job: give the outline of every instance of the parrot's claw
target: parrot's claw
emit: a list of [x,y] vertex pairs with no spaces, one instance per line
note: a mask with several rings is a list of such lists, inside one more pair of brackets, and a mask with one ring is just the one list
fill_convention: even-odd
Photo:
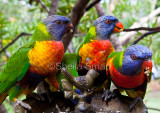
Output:
[[131,112],[138,102],[142,102],[140,103],[144,104],[145,109],[143,113],[148,113],[148,109],[147,108],[143,102],[143,101],[140,97],[136,97],[130,105],[129,108],[129,113]]
[[16,104],[20,105],[24,108],[30,111],[31,110],[31,106],[28,104],[18,99],[14,100],[16,101]]
[[46,92],[48,101],[50,102],[48,103],[52,103],[53,98],[50,93],[51,92]]
[[120,95],[120,93],[118,89],[114,89],[112,93],[110,90],[105,90],[102,96],[102,99],[106,101],[107,102],[110,100],[115,98]]
[[45,101],[45,98],[41,95],[36,93],[32,93],[26,96],[29,97],[30,97],[35,99],[39,101]]
[[102,99],[106,101],[107,103],[111,98],[111,93],[113,93],[109,90],[105,90],[103,94],[102,95]]

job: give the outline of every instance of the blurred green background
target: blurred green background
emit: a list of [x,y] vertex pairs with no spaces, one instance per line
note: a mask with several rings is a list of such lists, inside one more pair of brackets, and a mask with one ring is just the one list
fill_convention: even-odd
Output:
[[[17,36],[23,32],[29,33],[33,33],[34,29],[36,25],[41,19],[49,15],[48,14],[41,4],[36,4],[36,1],[29,5],[29,0],[0,0],[0,50],[13,40]],[[142,18],[147,16],[155,10],[160,7],[160,0],[102,0],[101,3],[107,15],[113,15],[118,18],[123,24],[125,28],[130,28],[134,23],[139,22]],[[160,78],[159,80],[160,74],[160,33],[155,33],[157,34],[149,35],[142,40],[137,44],[142,44],[148,47],[152,50],[153,54],[152,59],[154,63],[153,71],[154,77],[150,84],[144,101],[148,107],[159,108],[160,110]],[[92,24],[94,20],[99,17],[94,7],[87,11],[81,19],[80,23],[77,30],[76,34],[82,34],[86,33],[88,29]],[[0,54],[0,73],[5,65],[9,57],[22,45],[31,37],[29,36],[24,36],[19,39],[13,44],[4,52]],[[60,15],[69,16],[70,12],[76,1],[77,0],[60,0],[58,9],[57,14]],[[160,26],[160,15],[157,15],[145,23],[145,27],[153,27]],[[81,37],[74,37],[72,41],[75,49],[84,38],[82,35]],[[124,49],[132,44],[135,39],[145,32],[136,32],[133,39],[128,43],[124,45]],[[6,106],[9,113],[12,113],[12,108],[8,102],[5,102],[5,106]],[[51,0],[42,0],[49,9],[51,5]],[[149,110],[149,113],[158,113],[157,111]],[[123,38],[124,33],[116,35]]]

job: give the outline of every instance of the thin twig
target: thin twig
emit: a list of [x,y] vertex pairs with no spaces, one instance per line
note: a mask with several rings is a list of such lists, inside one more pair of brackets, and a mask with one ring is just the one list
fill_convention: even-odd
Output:
[[0,54],[3,52],[10,46],[17,40],[21,37],[24,36],[29,36],[33,34],[23,32],[19,35],[6,46],[0,51]]
[[[4,51],[7,59],[11,57],[10,53],[6,51]],[[3,49],[3,45],[2,40],[1,38],[0,45],[1,49]]]
[[142,30],[155,31],[160,30],[160,27],[151,28],[147,27],[137,27],[139,28],[126,29],[122,30],[125,32],[136,31]]
[[149,109],[153,110],[160,111],[160,109],[156,108],[146,107]]
[[74,37],[81,37],[86,36],[86,33],[82,33],[84,34],[74,34]]
[[94,6],[102,0],[94,0],[93,2],[88,5],[85,9],[87,12],[89,10]]
[[49,10],[42,0],[39,0],[42,6],[47,12],[48,14],[49,12]]
[[156,30],[158,31],[150,31],[145,33],[139,37],[134,41],[132,45],[136,44],[138,42],[145,37],[151,34],[152,34],[160,32],[160,30]]

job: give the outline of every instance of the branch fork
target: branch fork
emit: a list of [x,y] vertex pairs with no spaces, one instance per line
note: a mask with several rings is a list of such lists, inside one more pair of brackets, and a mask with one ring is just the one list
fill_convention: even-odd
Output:
[[[62,68],[61,73],[62,71],[62,74],[67,78],[61,80],[63,89],[64,89],[64,92],[65,98],[69,99],[68,98],[78,99],[79,101],[76,107],[76,111],[85,112],[83,111],[88,111],[90,107],[90,105],[91,104],[87,103],[86,98],[91,95],[94,91],[95,87],[92,86],[95,79],[95,77],[96,79],[99,75],[100,74],[93,69],[89,70],[88,72],[85,76],[73,77],[73,75],[68,72],[66,68]],[[82,91],[81,92],[80,94],[75,93],[74,88],[73,90],[73,86],[74,86]]]

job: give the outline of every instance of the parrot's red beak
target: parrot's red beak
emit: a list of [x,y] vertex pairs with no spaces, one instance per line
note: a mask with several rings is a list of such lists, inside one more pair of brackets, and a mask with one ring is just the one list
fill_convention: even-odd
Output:
[[68,24],[66,27],[66,31],[67,33],[72,32],[73,32],[73,28],[74,28],[72,24]]
[[116,33],[124,31],[123,30],[123,24],[121,22],[117,22],[119,23],[115,23],[117,24],[115,25],[113,33]]
[[149,82],[151,78],[150,79],[152,72],[152,61],[150,59],[148,60],[143,61],[142,67],[144,70],[144,76],[145,74],[148,82]]

